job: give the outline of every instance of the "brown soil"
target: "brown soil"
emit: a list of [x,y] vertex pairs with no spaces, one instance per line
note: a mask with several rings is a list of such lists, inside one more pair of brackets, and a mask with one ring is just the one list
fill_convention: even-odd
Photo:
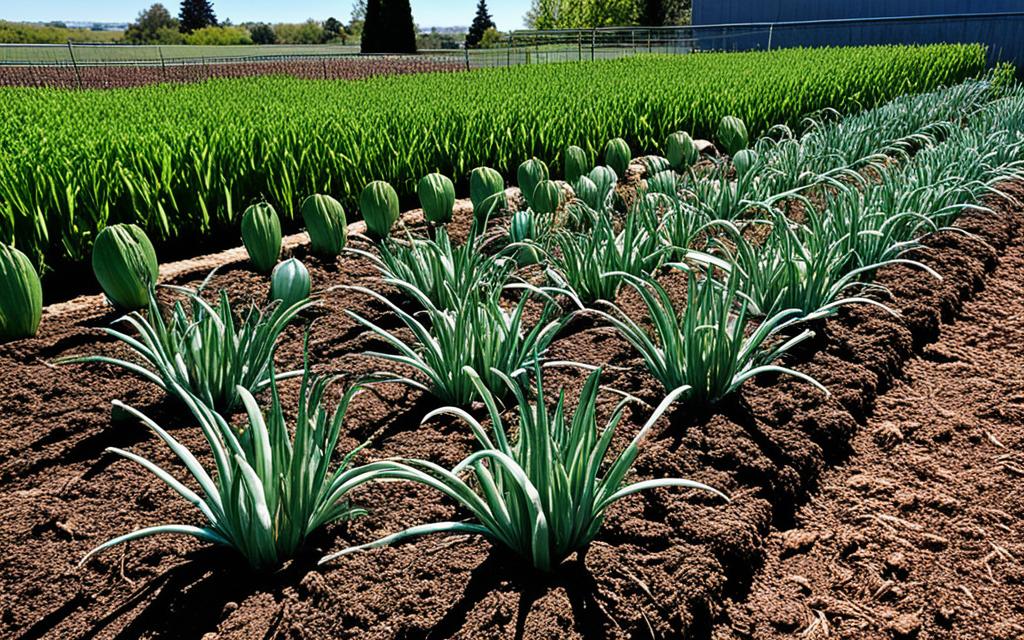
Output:
[[442,58],[408,57],[365,58],[351,56],[304,59],[300,58],[284,58],[277,60],[248,60],[207,62],[198,60],[174,61],[162,66],[158,64],[83,64],[76,67],[67,63],[32,65],[0,65],[0,86],[31,87],[47,87],[69,89],[102,89],[135,87],[163,83],[193,83],[213,79],[284,75],[305,79],[334,80],[356,80],[379,76],[432,72],[458,72],[466,69],[465,63]]
[[[831,388],[831,398],[789,380],[764,378],[712,415],[695,415],[680,407],[663,420],[636,465],[640,477],[679,475],[709,483],[732,495],[728,505],[701,493],[659,490],[625,500],[612,509],[597,544],[550,575],[538,575],[479,538],[423,538],[407,544],[346,557],[323,569],[314,567],[322,553],[393,532],[411,524],[462,516],[430,490],[403,484],[367,488],[355,497],[372,512],[354,523],[331,526],[311,541],[305,554],[273,575],[252,575],[230,550],[209,547],[180,537],[153,538],[109,551],[78,568],[81,556],[100,541],[140,526],[166,522],[196,523],[198,514],[137,465],[103,452],[108,445],[128,448],[162,465],[179,468],[168,451],[139,425],[112,422],[108,402],[118,398],[146,412],[189,447],[205,448],[186,415],[157,390],[104,365],[51,366],[57,356],[98,351],[124,353],[98,331],[115,317],[100,305],[77,305],[47,317],[38,338],[0,347],[0,546],[0,636],[23,638],[258,638],[709,637],[718,623],[740,609],[723,605],[749,592],[755,566],[762,562],[769,533],[793,520],[796,507],[829,473],[828,468],[856,450],[862,423],[917,349],[935,338],[941,323],[952,319],[1015,235],[1016,216],[1001,202],[996,215],[973,214],[962,222],[979,237],[947,232],[931,237],[918,257],[944,274],[940,284],[921,272],[895,267],[880,275],[904,316],[901,321],[869,308],[852,308],[821,324],[819,335],[794,364]],[[436,403],[397,385],[383,385],[358,397],[349,410],[340,452],[374,436],[361,460],[398,455],[424,457],[449,467],[473,449],[472,435],[463,425],[450,421],[418,422]],[[319,370],[339,372],[349,381],[376,368],[374,363],[354,356],[372,343],[341,309],[383,318],[382,307],[348,291],[333,290],[311,324],[311,357]],[[652,401],[661,394],[632,351],[610,330],[583,318],[573,321],[552,348],[552,357],[610,365],[604,383]],[[365,260],[349,256],[328,264],[306,255],[302,247],[293,250],[308,263],[317,287],[340,284],[376,285],[375,273]],[[210,288],[226,287],[237,300],[260,300],[266,297],[266,280],[236,263],[220,270]],[[302,328],[292,327],[279,353],[280,366],[296,367],[301,361]],[[576,370],[560,369],[547,384],[578,393],[584,377]],[[1021,412],[1006,399],[984,418],[991,429]],[[1004,384],[964,388],[963,398],[982,393],[994,400]],[[641,424],[646,413],[639,409],[620,427],[623,440]],[[993,559],[993,570],[1002,579],[1013,563]],[[285,406],[295,406],[296,385],[284,385]],[[609,413],[617,397],[605,394],[601,411]],[[637,301],[623,294],[622,303],[635,312]],[[925,599],[929,585],[919,582],[916,597]],[[455,224],[463,235],[467,222],[463,215]],[[978,430],[972,422],[962,437]]]
[[1021,491],[1024,480],[1024,307],[1024,248],[1016,242],[1007,251],[983,293],[965,307],[957,324],[942,329],[940,339],[906,364],[905,375],[879,402],[873,416],[851,441],[852,454],[844,464],[824,473],[813,501],[800,508],[793,523],[772,530],[766,545],[765,562],[747,596],[732,604],[716,638],[922,638],[1023,638],[1024,630],[1024,510]]

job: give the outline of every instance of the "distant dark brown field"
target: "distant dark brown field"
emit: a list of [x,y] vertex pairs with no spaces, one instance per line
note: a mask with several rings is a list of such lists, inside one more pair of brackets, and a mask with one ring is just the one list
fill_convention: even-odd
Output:
[[135,87],[166,82],[173,83],[198,82],[215,78],[238,78],[271,75],[284,75],[306,79],[353,80],[377,76],[432,72],[465,70],[465,65],[458,62],[427,58],[378,57],[370,58],[351,57],[205,63],[199,62],[135,65],[131,64],[87,65],[74,66],[67,64],[0,66],[0,86],[11,86],[94,89]]

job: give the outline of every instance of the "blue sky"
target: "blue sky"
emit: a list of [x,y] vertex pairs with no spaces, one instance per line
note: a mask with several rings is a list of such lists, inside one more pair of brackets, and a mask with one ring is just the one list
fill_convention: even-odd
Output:
[[[0,19],[19,21],[49,21],[53,20],[119,22],[129,22],[144,8],[156,0],[104,0],[100,2],[83,2],[79,0],[13,0],[0,9]],[[213,0],[215,10],[219,18],[229,18],[233,21],[299,22],[311,17],[320,20],[333,16],[346,21],[351,11],[352,0],[307,0],[303,2],[289,2],[278,0]],[[411,0],[415,22],[421,26],[440,26],[469,25],[475,12],[476,0]],[[522,20],[531,0],[489,0],[488,5],[499,29],[504,30],[523,28]],[[164,5],[176,13],[181,0],[163,0]]]

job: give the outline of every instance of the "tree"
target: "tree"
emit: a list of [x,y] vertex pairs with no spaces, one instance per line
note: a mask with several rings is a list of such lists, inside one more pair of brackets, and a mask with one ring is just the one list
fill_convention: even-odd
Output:
[[185,36],[185,42],[190,45],[212,46],[231,45],[249,45],[253,44],[249,31],[241,27],[231,26],[210,26],[199,29]]
[[670,26],[682,24],[688,24],[690,20],[691,0],[639,0],[638,13],[638,20],[641,25],[648,26]]
[[366,0],[361,37],[361,53],[374,53],[383,51],[384,21],[383,0]]
[[465,37],[458,37],[454,34],[441,32],[434,26],[429,33],[423,33],[421,32],[417,34],[417,47],[420,51],[424,49],[431,50],[444,49],[453,50],[461,48],[464,42]]
[[416,53],[416,31],[413,21],[409,0],[368,0],[367,5],[365,22],[362,33],[361,48],[362,53]]
[[487,29],[484,33],[478,46],[483,49],[489,49],[497,47],[501,39],[501,34],[493,27]]
[[692,17],[692,0],[665,0],[665,18],[663,24],[667,26],[676,25],[690,24]]
[[638,22],[641,26],[662,26],[664,19],[665,10],[662,0],[639,0]]
[[366,18],[368,5],[367,4],[367,0],[356,0],[353,5],[350,17],[350,22],[364,22]]
[[388,20],[389,30],[389,42],[392,53],[413,53],[417,52],[416,43],[416,31],[411,8],[410,0],[385,0],[384,5],[386,9],[385,14]]
[[486,4],[486,0],[479,0],[477,5],[476,14],[466,36],[466,48],[478,48],[485,33],[488,29],[494,29],[496,26],[489,12]]
[[344,25],[339,21],[333,17],[329,17],[323,24],[323,42],[329,42],[337,40],[341,40],[343,44],[346,36]]
[[140,12],[135,22],[129,25],[125,33],[125,38],[128,42],[136,44],[158,44],[173,43],[174,39],[172,34],[180,36],[178,32],[178,22],[171,15],[164,5],[158,3],[152,5],[144,11]]
[[211,3],[207,0],[182,0],[179,17],[180,23],[179,27],[182,33],[191,33],[196,30],[211,26],[217,26],[217,20]]
[[265,23],[259,23],[250,27],[250,35],[254,44],[275,44],[277,41],[277,36],[272,26]]
[[563,7],[563,0],[532,0],[531,7],[526,14],[525,21],[531,28],[540,30],[547,29],[580,27],[585,26],[573,24],[566,16],[570,13],[569,7]]
[[313,19],[309,19],[305,22],[300,24],[277,24],[274,29],[280,43],[285,44],[318,44],[324,41],[324,29],[318,22]]
[[360,37],[363,31],[367,9],[367,0],[356,0],[353,5],[348,26],[347,27],[347,32],[355,37]]
[[532,0],[530,8],[525,17],[526,24],[535,29],[586,28],[635,25],[641,22],[647,25],[650,14],[658,24],[678,24],[686,21],[691,0]]

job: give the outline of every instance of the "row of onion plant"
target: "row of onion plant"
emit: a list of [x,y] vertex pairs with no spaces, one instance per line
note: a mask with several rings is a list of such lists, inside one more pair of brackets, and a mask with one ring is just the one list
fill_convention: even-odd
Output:
[[[472,520],[421,525],[325,556],[325,562],[347,553],[429,533],[474,533],[513,550],[539,569],[550,570],[597,537],[608,508],[619,499],[650,488],[672,486],[721,493],[699,482],[677,478],[632,481],[630,470],[648,433],[678,400],[691,407],[719,404],[759,373],[784,373],[820,387],[819,383],[784,363],[789,350],[812,335],[803,324],[846,304],[878,301],[870,278],[879,266],[893,263],[924,234],[947,226],[1007,178],[1020,178],[1024,146],[1024,92],[1014,90],[980,103],[937,135],[925,125],[898,162],[875,162],[879,180],[846,183],[818,164],[780,193],[764,193],[773,170],[765,142],[747,150],[742,123],[724,122],[719,138],[730,141],[729,158],[700,168],[684,137],[676,138],[669,158],[646,159],[647,182],[631,203],[616,183],[632,169],[624,141],[609,142],[602,167],[589,166],[589,157],[570,148],[572,199],[539,161],[530,161],[519,177],[528,207],[510,216],[506,239],[487,237],[506,201],[492,174],[482,170],[470,179],[478,222],[466,243],[456,245],[442,229],[426,238],[391,236],[398,201],[381,184],[369,189],[364,214],[377,249],[353,252],[353,259],[372,259],[393,296],[360,286],[347,291],[380,301],[409,331],[395,332],[351,310],[347,313],[389,348],[363,354],[396,366],[348,389],[334,412],[324,402],[333,379],[313,376],[305,364],[296,421],[290,429],[281,405],[272,353],[284,326],[300,317],[307,303],[300,301],[241,323],[272,327],[255,342],[270,345],[270,356],[238,367],[240,338],[225,296],[217,309],[192,294],[193,320],[178,306],[167,328],[155,303],[132,323],[143,339],[119,334],[149,364],[121,364],[180,399],[194,416],[212,451],[212,471],[160,425],[123,406],[168,445],[201,490],[196,492],[163,467],[128,451],[113,451],[141,465],[199,509],[208,524],[151,526],[106,542],[87,556],[125,541],[162,533],[184,534],[237,549],[256,567],[274,567],[293,555],[307,535],[328,522],[360,515],[348,495],[363,484],[400,480],[423,484],[445,494],[472,516]],[[610,448],[626,404],[620,404],[603,427],[596,419],[601,370],[578,362],[593,370],[571,412],[561,392],[553,404],[544,384],[545,351],[575,314],[590,314],[618,330],[664,388],[664,395],[634,438],[616,454]],[[451,469],[413,457],[354,464],[358,449],[331,464],[346,410],[363,386],[395,380],[433,395],[444,406],[426,415],[425,422],[442,413],[459,417],[475,435],[479,448]],[[681,305],[658,280],[667,268],[686,272],[686,300]],[[638,293],[649,317],[636,319],[615,304],[624,285]],[[246,428],[234,429],[225,415],[237,403],[246,409]],[[518,409],[518,430],[505,423],[502,406]],[[470,412],[474,401],[483,401],[490,428]],[[805,190],[821,186],[825,204],[817,208]],[[263,411],[253,393],[269,388],[270,408]],[[802,204],[802,219],[787,214],[793,202]],[[545,282],[528,281],[532,268]],[[875,146],[865,158],[888,152]],[[842,157],[837,167],[858,165]]]

